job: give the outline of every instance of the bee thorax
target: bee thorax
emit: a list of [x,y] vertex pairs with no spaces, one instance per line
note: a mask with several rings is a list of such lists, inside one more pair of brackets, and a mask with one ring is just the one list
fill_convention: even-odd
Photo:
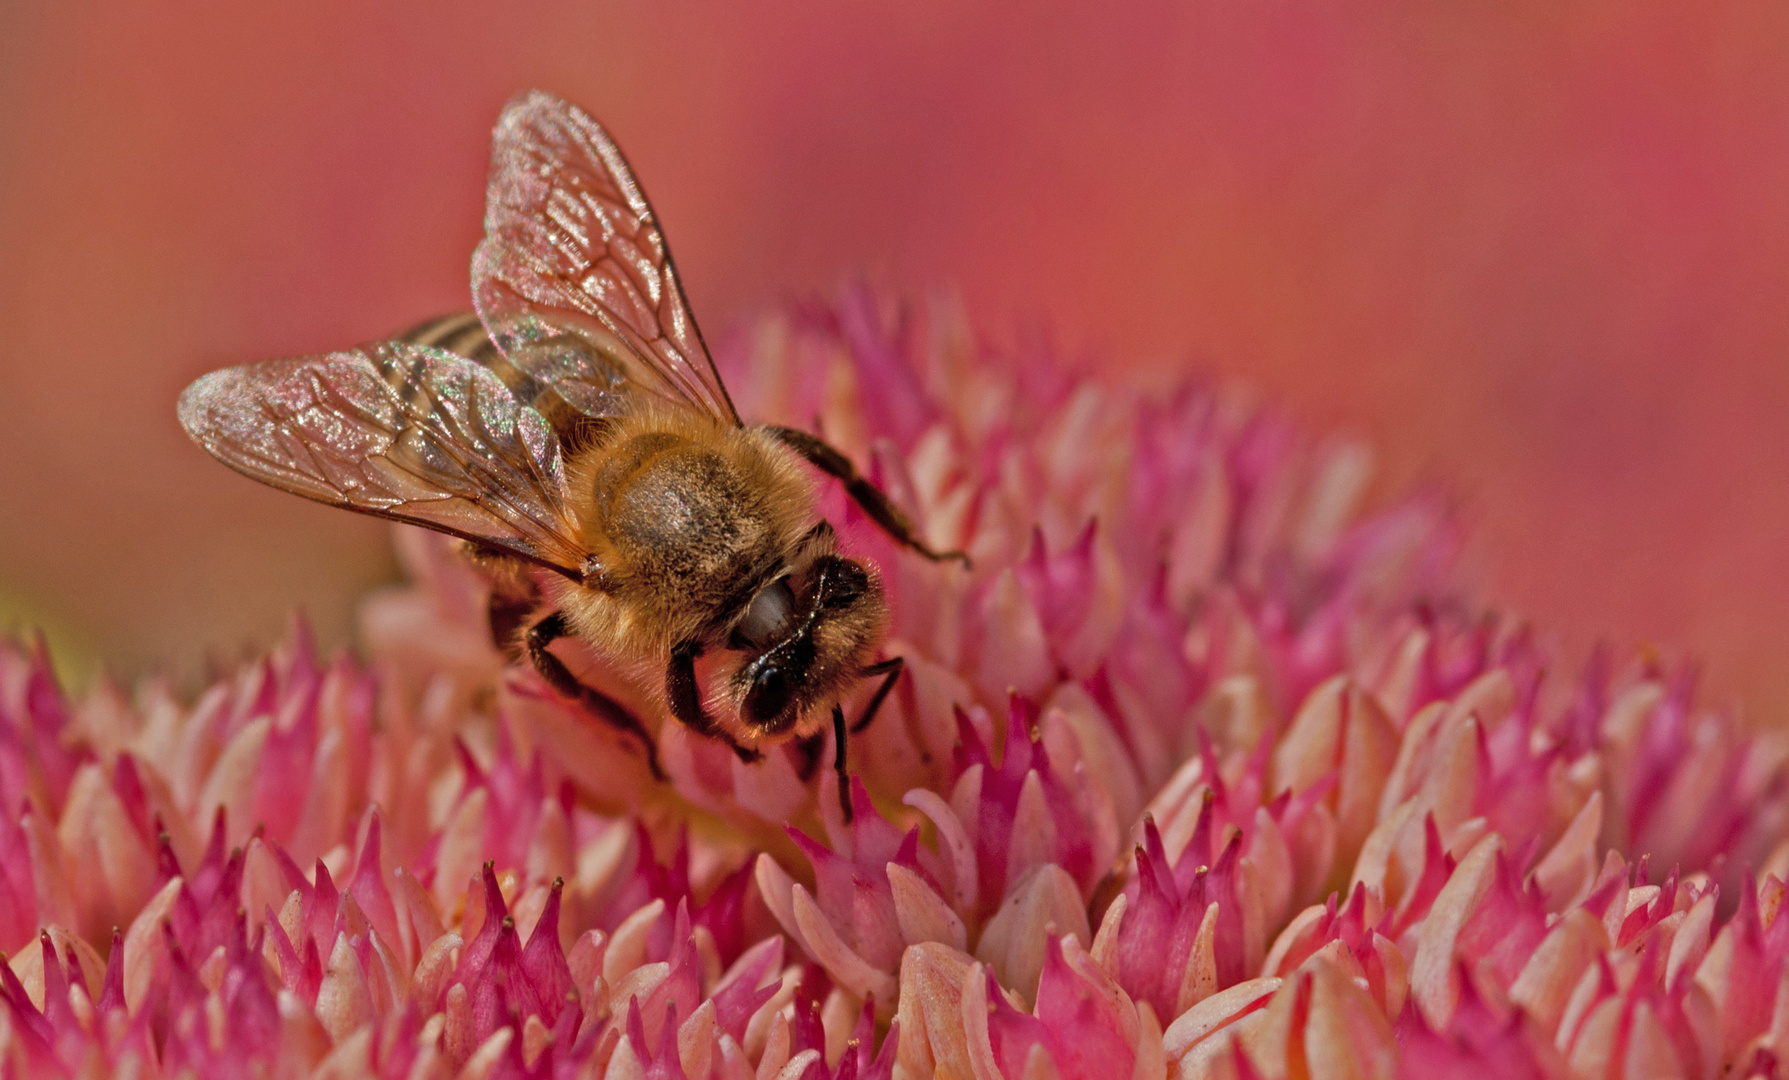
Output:
[[695,591],[705,596],[760,560],[773,540],[761,493],[753,491],[742,470],[722,453],[667,433],[651,433],[631,440],[600,466],[593,481],[593,493],[600,529],[614,548],[619,570],[631,576],[652,574],[656,586]]
[[[596,554],[603,568],[603,586],[574,605],[590,612],[581,622],[598,648],[619,655],[661,655],[681,641],[700,640],[708,647],[725,647],[727,630],[747,618],[748,608],[774,579],[812,522],[812,485],[752,432],[644,410],[620,421],[572,460],[566,475],[586,548]],[[749,632],[761,644],[787,629],[787,617],[771,597],[756,607]]]

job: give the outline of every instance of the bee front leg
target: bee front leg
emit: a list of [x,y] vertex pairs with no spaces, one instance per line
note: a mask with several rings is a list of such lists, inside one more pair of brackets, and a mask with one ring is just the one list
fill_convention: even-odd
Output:
[[552,642],[571,634],[564,612],[555,611],[532,625],[525,635],[526,652],[535,669],[550,686],[563,696],[577,702],[610,726],[634,736],[642,743],[653,777],[661,782],[667,779],[658,759],[655,742],[637,717],[615,700],[583,684],[549,648]]
[[857,721],[850,726],[850,732],[854,734],[865,730],[876,716],[904,670],[904,657],[896,656],[860,669],[859,676],[865,678],[882,676],[883,680],[874,692]]
[[727,741],[742,762],[749,764],[761,760],[762,751],[741,745],[708,715],[702,705],[700,688],[695,675],[694,662],[703,652],[702,646],[693,640],[678,643],[672,650],[667,672],[667,698],[673,715],[683,724],[702,736]]
[[856,722],[847,725],[842,707],[838,704],[833,705],[833,718],[835,745],[835,766],[844,821],[849,824],[853,819],[853,812],[849,796],[849,779],[847,767],[847,747],[849,735],[864,731],[876,716],[904,670],[904,658],[898,656],[864,667],[858,674],[866,678],[882,676],[882,681],[870,698]]
[[768,425],[764,430],[819,469],[841,481],[847,493],[869,517],[896,541],[934,562],[956,559],[969,568],[971,560],[960,550],[940,552],[934,550],[918,537],[916,528],[906,514],[883,491],[860,474],[847,456],[818,437],[794,428]]

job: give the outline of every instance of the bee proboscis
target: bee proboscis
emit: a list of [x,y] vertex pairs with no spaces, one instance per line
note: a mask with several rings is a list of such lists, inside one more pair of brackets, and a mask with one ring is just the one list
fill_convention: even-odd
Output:
[[[521,650],[553,689],[640,739],[655,775],[661,775],[653,737],[630,711],[577,679],[550,647],[560,636],[577,636],[613,660],[663,671],[661,698],[675,719],[754,761],[768,742],[818,735],[830,705],[841,800],[847,817],[846,730],[867,724],[901,672],[901,659],[874,660],[887,631],[889,611],[876,568],[840,552],[830,525],[815,513],[815,485],[801,460],[839,479],[852,499],[894,539],[934,561],[964,556],[927,547],[905,514],[831,446],[806,431],[742,423],[692,317],[653,211],[612,139],[588,114],[536,90],[510,101],[496,126],[483,239],[471,261],[475,314],[434,320],[400,339],[328,354],[249,363],[205,374],[182,393],[178,417],[195,442],[240,473],[307,498],[457,536],[496,571],[492,624],[511,621]],[[847,725],[839,699],[858,679],[882,677],[856,725]],[[695,662],[706,654],[716,661],[705,695]]]

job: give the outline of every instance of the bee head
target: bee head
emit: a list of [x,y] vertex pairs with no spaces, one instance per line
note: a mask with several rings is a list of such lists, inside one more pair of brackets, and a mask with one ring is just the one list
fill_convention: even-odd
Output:
[[765,736],[787,733],[815,706],[837,698],[878,643],[887,623],[887,608],[880,581],[863,563],[831,553],[815,557],[803,573],[774,582],[759,593],[734,631],[734,646],[752,654],[733,676],[732,689],[741,722]]

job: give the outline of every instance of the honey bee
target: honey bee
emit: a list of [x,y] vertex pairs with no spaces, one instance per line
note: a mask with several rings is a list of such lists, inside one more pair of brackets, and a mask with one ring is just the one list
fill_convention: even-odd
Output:
[[[816,515],[816,483],[801,461],[837,478],[866,514],[900,543],[933,561],[967,557],[927,546],[902,510],[821,438],[793,428],[742,423],[696,326],[653,211],[611,137],[584,111],[538,90],[510,101],[495,128],[483,239],[472,260],[474,314],[435,320],[399,339],[334,353],[251,363],[208,373],[182,392],[177,413],[189,436],[220,461],[251,478],[310,499],[458,536],[493,573],[493,627],[514,626],[513,643],[554,690],[640,740],[655,775],[662,778],[652,735],[632,712],[579,680],[549,646],[574,635],[611,660],[649,673],[669,714],[699,734],[725,740],[748,762],[778,740],[818,737],[830,708],[841,799],[847,817],[847,733],[868,723],[900,674],[902,659],[875,660],[890,618],[877,569],[840,551],[832,527]],[[839,698],[862,678],[882,678],[855,725],[847,725]]]

